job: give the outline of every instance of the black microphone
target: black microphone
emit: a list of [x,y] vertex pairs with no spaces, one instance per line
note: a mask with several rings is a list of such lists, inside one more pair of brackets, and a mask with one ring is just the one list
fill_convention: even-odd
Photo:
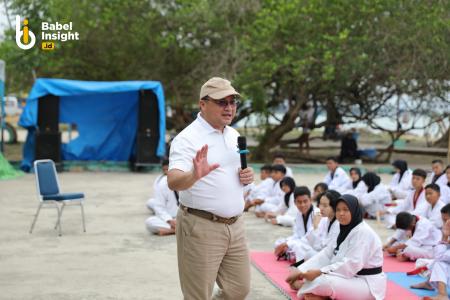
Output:
[[246,137],[244,136],[239,136],[237,139],[238,146],[240,157],[241,165],[241,169],[243,170],[247,168],[247,163],[246,156],[249,151],[247,149]]

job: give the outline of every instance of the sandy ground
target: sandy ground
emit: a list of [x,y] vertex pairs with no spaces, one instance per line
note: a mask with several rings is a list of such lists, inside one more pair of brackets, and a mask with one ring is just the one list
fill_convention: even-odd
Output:
[[[33,234],[27,233],[38,204],[36,196],[34,175],[28,174],[18,179],[0,182],[0,299],[182,299],[178,280],[175,236],[159,237],[150,235],[145,229],[144,220],[150,215],[144,204],[152,193],[152,183],[157,174],[109,173],[84,172],[86,173],[60,173],[60,182],[64,192],[84,192],[87,198],[85,204],[87,232],[82,233],[80,210],[78,206],[66,208],[62,219],[63,237],[58,237],[53,227],[56,220],[56,209],[42,210]],[[270,225],[248,213],[245,217],[250,250],[271,251],[274,240],[280,237],[290,235],[291,229]],[[252,266],[252,288],[248,299],[286,299]],[[324,174],[295,175],[297,185],[307,185],[311,187],[322,179]],[[370,222],[384,239],[389,232],[374,222]],[[388,180],[388,176],[382,176],[384,183]]]

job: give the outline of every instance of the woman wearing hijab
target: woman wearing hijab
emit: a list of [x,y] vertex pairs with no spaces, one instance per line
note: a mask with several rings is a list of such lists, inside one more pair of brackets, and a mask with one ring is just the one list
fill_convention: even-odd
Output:
[[377,234],[363,220],[363,213],[356,197],[349,195],[343,195],[338,199],[336,209],[336,217],[340,225],[340,232],[335,242],[330,244],[316,255],[298,267],[286,280],[292,288],[299,287],[298,296],[302,299],[344,299],[349,300],[384,299],[386,290],[386,276],[382,271],[383,259],[382,244]]
[[294,202],[294,192],[296,184],[293,178],[289,177],[284,177],[280,182],[280,186],[284,193],[284,197],[274,212],[266,212],[265,219],[270,221],[273,225],[279,225],[289,227],[293,227],[297,213],[297,209]]
[[319,198],[319,205],[320,213],[313,216],[313,230],[307,233],[301,243],[297,245],[294,249],[298,265],[311,258],[324,248],[330,243],[332,243],[336,240],[340,230],[339,223],[336,219],[335,214],[337,200],[341,196],[339,192],[331,190],[321,194]]
[[395,171],[395,174],[392,179],[389,187],[389,191],[391,192],[393,199],[404,199],[408,196],[409,192],[413,189],[411,181],[412,181],[412,171],[408,169],[407,161],[402,160],[397,160],[392,163]]
[[381,182],[381,178],[376,174],[372,172],[368,172],[362,177],[362,181],[367,188],[367,192],[358,197],[360,204],[364,209],[370,218],[376,218],[377,212],[385,210],[384,205],[391,202],[391,198],[390,194],[388,190]]
[[349,170],[349,171],[351,182],[347,187],[343,194],[350,194],[358,198],[360,198],[363,194],[367,192],[367,188],[362,180],[361,170],[358,168],[354,167]]

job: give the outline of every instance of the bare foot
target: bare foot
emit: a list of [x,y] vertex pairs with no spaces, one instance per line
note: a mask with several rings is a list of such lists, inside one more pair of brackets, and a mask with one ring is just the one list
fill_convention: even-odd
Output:
[[291,289],[295,290],[299,290],[303,285],[305,283],[301,280],[297,280],[291,284],[290,285]]
[[424,281],[426,282],[423,282],[409,286],[412,288],[415,289],[434,290],[434,288],[430,285],[428,281]]
[[402,254],[397,254],[397,260],[401,262],[404,262],[409,261],[409,258]]
[[159,229],[158,235],[161,236],[163,236],[175,234],[175,229],[171,229],[173,228],[169,229]]
[[265,215],[265,213],[263,212],[255,212],[256,217],[261,218],[263,218]]

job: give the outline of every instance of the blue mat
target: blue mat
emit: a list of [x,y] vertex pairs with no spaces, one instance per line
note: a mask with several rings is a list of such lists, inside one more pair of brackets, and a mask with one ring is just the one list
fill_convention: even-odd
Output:
[[[411,289],[410,286],[417,283],[424,282],[426,279],[418,275],[408,276],[403,272],[388,272],[387,275],[388,279],[397,284],[408,290],[418,296],[422,297],[429,296],[433,296],[437,295],[437,291],[432,291],[416,289]],[[448,294],[450,295],[450,289],[447,289]]]

